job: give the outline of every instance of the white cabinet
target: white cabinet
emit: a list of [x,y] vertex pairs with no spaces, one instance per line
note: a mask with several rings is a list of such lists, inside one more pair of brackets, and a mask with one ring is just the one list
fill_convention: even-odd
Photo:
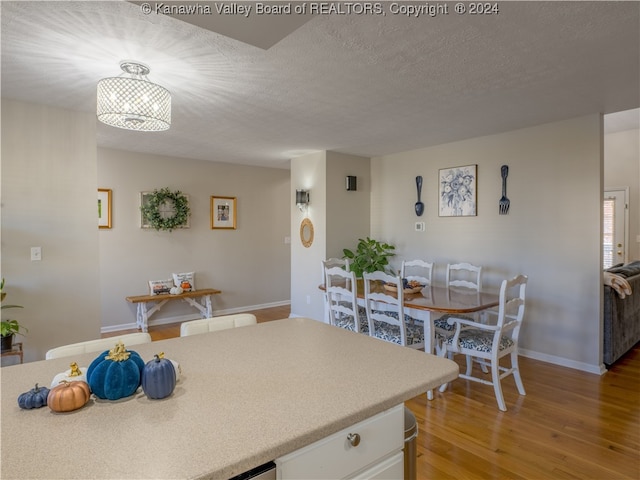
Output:
[[278,480],[327,479],[344,479],[348,478],[367,479],[403,479],[403,465],[404,467],[402,450],[404,443],[404,405],[399,405],[275,460]]

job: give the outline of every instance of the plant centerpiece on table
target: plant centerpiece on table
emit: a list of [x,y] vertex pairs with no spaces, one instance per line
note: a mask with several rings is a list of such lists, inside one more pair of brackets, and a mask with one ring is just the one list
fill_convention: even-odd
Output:
[[160,230],[171,231],[186,224],[190,214],[190,210],[188,198],[179,190],[173,191],[166,187],[154,190],[148,197],[146,204],[140,207],[142,213],[144,217],[155,230],[160,231]]
[[[22,334],[21,331],[27,332],[26,328],[20,324],[17,320],[4,318],[4,314],[0,322],[1,351],[12,350],[14,334]],[[3,302],[7,292],[3,291],[5,283],[4,277],[0,282],[0,303]],[[5,309],[16,308],[24,308],[19,305],[8,305],[2,304],[1,309],[3,314]]]
[[370,273],[377,271],[392,272],[389,266],[389,257],[394,256],[395,246],[366,237],[365,239],[359,239],[357,247],[355,252],[348,249],[343,249],[344,258],[348,259],[350,270],[354,272],[357,278],[361,278],[364,272]]

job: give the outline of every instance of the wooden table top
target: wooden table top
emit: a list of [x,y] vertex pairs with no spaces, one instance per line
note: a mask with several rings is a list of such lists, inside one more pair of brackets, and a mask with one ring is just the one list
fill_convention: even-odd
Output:
[[126,300],[131,303],[137,303],[153,301],[158,301],[175,299],[199,297],[207,295],[218,294],[222,293],[221,290],[213,289],[201,289],[194,291],[188,292],[184,292],[180,294],[150,295],[130,296],[126,297]]
[[[498,306],[499,302],[499,294],[494,292],[478,292],[463,288],[457,287],[431,286],[423,288],[419,293],[404,294],[404,307],[444,313],[470,313],[479,311]],[[397,298],[397,294],[385,289],[382,284],[378,284],[373,291],[395,297]],[[364,299],[364,281],[358,278],[357,285],[358,298]],[[325,291],[325,286],[321,284],[320,288]]]

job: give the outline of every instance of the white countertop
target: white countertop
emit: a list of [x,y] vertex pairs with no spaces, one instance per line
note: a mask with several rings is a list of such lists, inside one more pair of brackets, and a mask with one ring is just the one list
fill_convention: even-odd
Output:
[[64,414],[52,413],[48,407],[23,411],[17,405],[17,396],[39,384],[48,387],[55,374],[67,370],[71,361],[87,367],[97,354],[49,360],[1,368],[1,479],[79,479],[173,479],[182,478],[225,479],[302,447],[457,377],[459,368],[454,362],[307,319],[291,318],[261,324],[130,347],[148,361],[159,351],[181,364],[182,375],[173,394],[164,400],[149,400],[140,389],[133,396],[113,402],[94,398],[82,409]]

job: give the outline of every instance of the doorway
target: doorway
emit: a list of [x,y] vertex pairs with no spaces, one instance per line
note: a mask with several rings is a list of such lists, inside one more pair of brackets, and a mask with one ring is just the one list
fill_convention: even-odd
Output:
[[620,263],[628,263],[628,238],[628,201],[629,187],[621,187],[623,188],[609,189],[604,191],[603,206],[603,268],[606,269]]

